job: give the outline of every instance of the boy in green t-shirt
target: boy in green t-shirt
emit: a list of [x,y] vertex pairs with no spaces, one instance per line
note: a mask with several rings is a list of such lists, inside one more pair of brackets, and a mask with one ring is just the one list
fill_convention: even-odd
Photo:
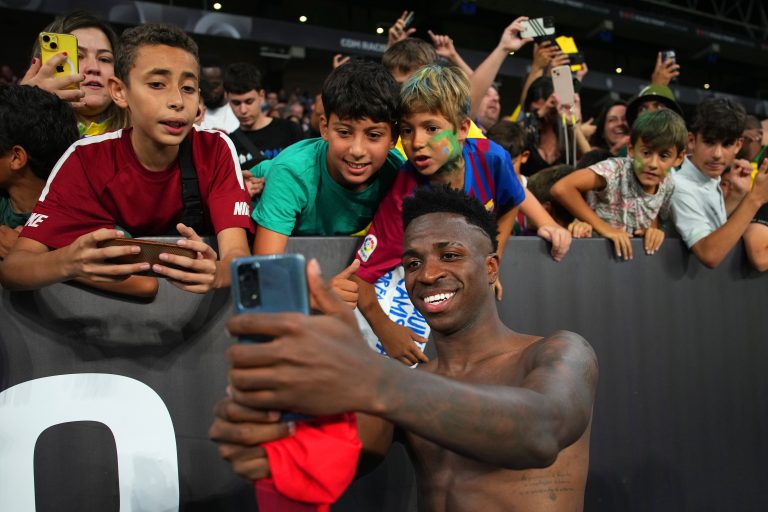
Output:
[[254,176],[267,178],[264,191],[254,205],[252,217],[258,226],[253,248],[254,254],[283,253],[290,235],[336,236],[356,234],[367,227],[379,203],[388,191],[403,161],[402,157],[392,149],[397,136],[396,122],[399,117],[399,89],[397,83],[381,64],[354,60],[335,69],[323,84],[322,97],[325,113],[321,118],[321,138],[302,141],[288,147],[274,159],[262,162],[252,169]]

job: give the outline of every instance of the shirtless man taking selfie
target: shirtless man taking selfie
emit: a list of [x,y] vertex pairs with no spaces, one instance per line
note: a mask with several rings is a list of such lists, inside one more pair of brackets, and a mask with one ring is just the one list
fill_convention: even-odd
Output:
[[233,316],[227,327],[234,336],[259,334],[274,336],[272,343],[237,344],[229,349],[231,396],[219,403],[210,436],[219,443],[220,454],[232,463],[235,472],[252,480],[269,476],[269,462],[258,444],[290,435],[290,427],[262,411],[288,410],[317,415],[356,411],[364,455],[385,455],[396,429],[403,434],[417,474],[419,509],[431,511],[582,511],[588,464],[590,426],[598,371],[596,357],[588,342],[574,333],[559,331],[545,338],[517,333],[506,327],[498,316],[493,289],[500,268],[496,250],[496,222],[480,203],[457,191],[426,187],[402,204],[405,232],[403,258],[406,286],[412,302],[430,324],[438,358],[414,370],[373,353],[362,340],[351,308],[334,294],[313,260],[308,266],[309,291],[323,315],[271,314]]

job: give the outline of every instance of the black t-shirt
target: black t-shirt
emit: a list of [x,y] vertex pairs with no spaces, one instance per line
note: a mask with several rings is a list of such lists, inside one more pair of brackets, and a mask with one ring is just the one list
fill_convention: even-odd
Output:
[[[253,131],[236,130],[229,135],[235,146],[240,164],[242,169],[248,169],[260,161],[273,158],[289,145],[304,138],[299,124],[284,119],[274,118],[268,125],[261,129]],[[243,138],[247,139],[251,144],[246,143]],[[255,155],[254,151],[259,151]]]
[[754,223],[758,223],[763,225],[768,226],[768,202],[759,209],[752,221]]

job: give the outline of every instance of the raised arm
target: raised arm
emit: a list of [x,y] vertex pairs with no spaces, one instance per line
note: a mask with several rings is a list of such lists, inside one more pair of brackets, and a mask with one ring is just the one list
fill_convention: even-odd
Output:
[[232,398],[237,404],[262,410],[291,410],[317,415],[356,411],[376,416],[452,450],[477,460],[510,468],[544,467],[552,463],[560,449],[576,441],[588,426],[596,386],[597,368],[595,355],[587,343],[575,334],[563,332],[535,343],[525,351],[527,374],[520,386],[476,385],[409,369],[376,355],[364,344],[351,311],[330,289],[320,276],[316,262],[311,262],[308,271],[310,291],[326,315],[310,317],[294,314],[237,315],[227,325],[233,335],[260,333],[275,337],[269,344],[240,344],[230,347]]
[[753,222],[747,229],[744,235],[744,242],[748,258],[753,267],[760,272],[768,271],[768,226],[761,223]]
[[520,39],[520,33],[523,29],[522,22],[529,19],[523,16],[516,19],[508,26],[504,30],[502,34],[498,45],[476,69],[470,78],[471,86],[471,116],[475,117],[481,101],[484,96],[493,82],[501,66],[508,55],[512,52],[518,51],[521,47],[533,40],[530,38]]
[[443,57],[453,64],[461,69],[468,77],[472,76],[473,72],[472,68],[466,63],[455,49],[452,38],[446,35],[439,35],[434,33],[430,30],[427,31],[438,55]]

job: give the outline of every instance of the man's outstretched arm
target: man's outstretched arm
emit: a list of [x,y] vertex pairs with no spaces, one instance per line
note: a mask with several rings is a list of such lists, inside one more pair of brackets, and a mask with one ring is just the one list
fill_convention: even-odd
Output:
[[261,410],[289,410],[316,415],[355,411],[377,416],[440,445],[477,460],[509,468],[544,467],[552,463],[561,449],[577,440],[588,426],[596,386],[597,370],[595,355],[584,340],[572,333],[559,333],[529,350],[528,375],[520,387],[476,385],[408,369],[397,363],[381,358],[368,348],[362,340],[352,312],[330,289],[320,276],[316,263],[310,263],[308,274],[311,292],[320,308],[329,314],[311,317],[297,314],[238,315],[230,320],[228,327],[233,335],[262,334],[274,337],[274,341],[264,344],[238,344],[227,350],[231,363],[232,398],[237,404]]

